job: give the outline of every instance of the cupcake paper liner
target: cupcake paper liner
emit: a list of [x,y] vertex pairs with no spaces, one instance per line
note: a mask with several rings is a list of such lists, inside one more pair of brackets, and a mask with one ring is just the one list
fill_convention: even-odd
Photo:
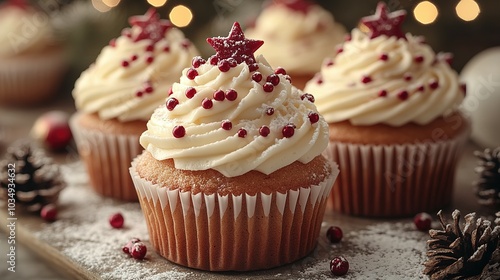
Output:
[[182,192],[177,189],[171,190],[165,187],[161,187],[140,177],[136,171],[136,159],[129,170],[136,188],[149,232],[151,242],[157,252],[168,260],[181,265],[204,270],[217,271],[244,271],[271,268],[292,262],[307,255],[315,248],[328,197],[334,181],[338,174],[338,168],[333,166],[331,175],[324,181],[318,185],[280,193],[279,192],[235,195],[225,195]]
[[115,198],[126,201],[137,201],[138,197],[129,173],[130,162],[138,155],[142,152],[143,148],[139,145],[139,139],[140,135],[129,135],[113,134],[93,129],[88,129],[77,124],[77,115],[73,115],[70,121],[70,124],[78,150],[80,156],[85,164],[89,177],[91,187],[99,194],[103,196]]
[[5,105],[31,105],[48,100],[57,93],[58,88],[67,68],[67,64],[64,51],[52,51],[35,56],[35,55],[9,59],[0,59],[0,104]]
[[335,183],[330,196],[330,203],[334,210],[346,214],[373,217],[398,217],[409,216],[424,211],[433,211],[447,206],[451,202],[456,166],[469,134],[465,132],[456,138],[445,141],[396,145],[373,145],[330,142],[328,148],[324,151],[324,156],[338,163],[341,170],[339,177]]

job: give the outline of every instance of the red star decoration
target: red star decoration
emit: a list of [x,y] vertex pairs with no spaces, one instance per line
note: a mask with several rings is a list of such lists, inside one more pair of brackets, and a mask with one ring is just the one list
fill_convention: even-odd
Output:
[[10,0],[4,3],[0,4],[0,7],[16,7],[20,9],[27,10],[30,6],[28,2],[24,0]]
[[284,5],[288,8],[295,11],[301,12],[305,14],[309,11],[310,7],[313,6],[313,2],[306,0],[276,0],[274,4],[280,5]]
[[364,17],[361,19],[361,23],[368,27],[370,31],[370,38],[372,39],[382,35],[390,36],[388,37],[394,36],[398,38],[406,38],[401,28],[401,26],[406,16],[406,12],[404,10],[400,10],[389,13],[388,12],[385,2],[379,2],[377,6],[375,14],[371,16]]
[[254,40],[245,38],[244,34],[238,22],[235,22],[232,27],[228,37],[219,37],[207,38],[207,42],[215,49],[219,61],[225,59],[232,58],[236,60],[238,64],[244,62],[248,64],[255,63],[254,53],[258,48],[262,46],[264,42],[260,40]]
[[145,15],[141,16],[133,16],[129,18],[129,23],[133,26],[137,26],[141,28],[141,32],[133,37],[134,42],[147,39],[151,40],[155,43],[162,39],[167,31],[172,28],[172,24],[167,20],[160,19],[159,15],[154,8],[150,8]]

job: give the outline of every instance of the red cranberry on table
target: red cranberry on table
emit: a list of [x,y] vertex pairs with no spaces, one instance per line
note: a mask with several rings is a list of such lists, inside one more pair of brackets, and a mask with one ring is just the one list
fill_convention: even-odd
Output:
[[147,252],[147,248],[145,244],[139,241],[140,242],[133,243],[130,249],[130,255],[135,259],[140,260],[144,259]]
[[111,215],[109,219],[109,221],[110,225],[114,228],[122,228],[124,223],[124,218],[122,214],[120,213],[116,213],[112,215]]
[[44,206],[43,206],[40,212],[40,216],[46,221],[51,222],[55,221],[57,218],[57,214],[58,212],[56,206],[53,204],[48,204]]
[[135,243],[140,242],[141,240],[137,238],[132,238],[127,244],[122,247],[122,251],[125,253],[130,254],[131,246]]
[[415,216],[413,221],[417,229],[421,231],[427,231],[431,229],[432,219],[432,217],[427,213],[423,212],[416,215]]
[[330,272],[336,276],[341,276],[346,275],[349,269],[349,263],[344,257],[340,256],[332,259],[330,263]]
[[327,231],[326,234],[326,235],[328,239],[331,243],[337,243],[341,241],[343,237],[343,233],[340,227],[334,226],[330,226]]
[[42,143],[48,148],[52,150],[62,150],[71,142],[72,138],[72,134],[71,130],[69,126],[69,115],[62,111],[50,111],[43,114],[35,121],[31,131],[31,135],[37,140]]

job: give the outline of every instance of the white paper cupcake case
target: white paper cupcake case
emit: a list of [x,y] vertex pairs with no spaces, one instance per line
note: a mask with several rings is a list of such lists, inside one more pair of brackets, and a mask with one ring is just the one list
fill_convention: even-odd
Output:
[[64,51],[54,51],[31,57],[21,57],[18,59],[10,59],[8,60],[0,59],[0,104],[29,105],[35,104],[46,100],[55,95],[67,68],[67,63]]
[[468,130],[457,137],[448,141],[395,145],[371,145],[330,142],[323,155],[339,164],[341,172],[331,192],[330,201],[334,210],[345,214],[375,217],[396,217],[409,216],[424,211],[434,211],[447,206],[451,201],[456,165],[468,138],[469,132]]
[[89,177],[91,187],[100,195],[127,201],[138,201],[137,194],[129,173],[130,162],[144,150],[139,143],[139,135],[127,135],[106,133],[98,130],[85,128],[77,124],[78,113],[70,118],[70,124],[78,150],[80,157],[84,161]]
[[238,196],[232,195],[207,194],[186,192],[181,192],[177,189],[171,190],[159,186],[140,177],[136,171],[136,160],[135,159],[130,170],[146,220],[151,241],[157,252],[170,261],[193,268],[215,271],[237,270],[242,271],[270,268],[292,262],[307,255],[315,247],[330,190],[339,172],[337,166],[333,164],[331,175],[319,185],[289,191],[283,194],[278,192],[267,194],[259,192],[255,195],[243,194]]

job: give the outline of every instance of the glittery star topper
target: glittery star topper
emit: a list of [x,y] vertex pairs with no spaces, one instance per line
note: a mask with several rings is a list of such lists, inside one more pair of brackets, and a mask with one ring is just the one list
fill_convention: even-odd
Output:
[[238,64],[244,62],[248,64],[255,63],[254,53],[264,42],[260,40],[254,40],[245,38],[244,34],[238,22],[235,22],[232,27],[228,37],[219,37],[207,38],[207,42],[215,49],[217,58],[220,60],[231,58],[236,60]]
[[305,14],[309,11],[310,8],[313,4],[313,2],[308,0],[277,0],[273,2],[278,5],[284,5],[290,9],[296,11],[301,12]]
[[145,15],[141,16],[133,16],[129,18],[129,22],[131,26],[137,26],[141,28],[141,32],[132,38],[135,42],[146,39],[150,39],[155,43],[162,39],[167,31],[172,28],[172,24],[167,20],[160,19],[159,15],[154,8],[150,8]]
[[400,10],[389,13],[388,12],[386,4],[383,2],[379,2],[377,6],[375,14],[371,16],[364,17],[361,19],[361,23],[368,27],[370,31],[370,38],[372,39],[382,35],[390,36],[388,37],[394,36],[398,38],[406,38],[401,28],[401,26],[406,16],[406,11]]

